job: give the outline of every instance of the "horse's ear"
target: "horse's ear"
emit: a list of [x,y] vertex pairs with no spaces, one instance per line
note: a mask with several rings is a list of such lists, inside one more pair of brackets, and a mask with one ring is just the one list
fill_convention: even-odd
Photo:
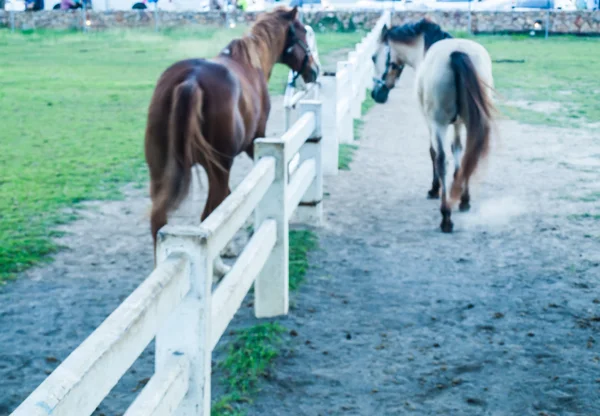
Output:
[[294,6],[292,9],[285,13],[285,18],[290,21],[294,21],[295,20],[297,16],[298,10],[297,6]]

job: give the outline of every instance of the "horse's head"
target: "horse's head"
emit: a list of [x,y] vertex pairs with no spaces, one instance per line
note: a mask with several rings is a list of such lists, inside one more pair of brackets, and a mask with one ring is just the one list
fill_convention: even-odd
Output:
[[388,36],[389,30],[385,24],[378,40],[376,51],[372,58],[375,68],[374,85],[371,94],[372,98],[378,103],[384,103],[388,100],[389,91],[394,87],[397,80],[400,76],[404,67],[404,62],[401,61],[392,47],[390,46]]
[[283,11],[282,16],[287,26],[286,38],[283,50],[278,61],[286,65],[307,83],[315,82],[319,74],[319,66],[312,54],[309,45],[307,31],[305,27],[297,18],[297,6],[292,9]]

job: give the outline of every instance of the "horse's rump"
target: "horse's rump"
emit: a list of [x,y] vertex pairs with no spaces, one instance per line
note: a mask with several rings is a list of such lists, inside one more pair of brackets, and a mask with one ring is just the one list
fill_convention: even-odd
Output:
[[460,197],[464,183],[468,180],[475,170],[480,159],[486,155],[489,149],[492,113],[494,107],[487,89],[469,55],[460,51],[455,51],[450,54],[450,66],[456,77],[457,99],[458,114],[464,122],[467,132],[466,148],[460,167],[453,184],[451,192],[451,197],[456,200]]
[[[145,142],[146,158],[153,184],[151,192],[154,203],[153,212],[161,212],[176,209],[188,193],[191,181],[191,168],[196,163],[200,163],[206,170],[210,178],[217,170],[224,170],[224,161],[219,152],[206,136],[207,127],[214,131],[214,126],[206,126],[207,98],[213,98],[217,95],[226,95],[220,100],[211,99],[211,108],[209,113],[220,112],[220,121],[225,122],[231,119],[232,110],[227,111],[220,103],[231,101],[226,90],[222,86],[227,77],[223,70],[214,69],[219,65],[203,60],[196,59],[178,62],[167,69],[161,76],[157,84],[150,106]],[[221,82],[214,82],[217,78]]]

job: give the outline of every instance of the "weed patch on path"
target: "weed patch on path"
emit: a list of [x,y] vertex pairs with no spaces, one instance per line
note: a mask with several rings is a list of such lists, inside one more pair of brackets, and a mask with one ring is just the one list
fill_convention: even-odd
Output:
[[[235,341],[229,345],[227,356],[220,365],[225,374],[221,381],[226,387],[226,394],[212,404],[212,414],[219,416],[240,416],[244,414],[243,408],[244,404],[251,402],[251,398],[257,393],[260,378],[266,376],[279,352],[279,347],[282,341],[282,335],[288,330],[277,321],[268,323],[261,323],[237,332]],[[307,230],[291,230],[289,236],[290,249],[289,256],[289,287],[291,292],[297,290],[304,280],[309,265],[308,260],[308,253],[318,247],[318,238],[314,232]]]
[[[358,148],[358,146],[354,144],[347,144],[343,143],[339,145],[338,166],[339,170],[350,170],[350,163],[352,162],[354,154]],[[361,106],[361,116],[363,116],[375,105],[375,101],[371,97],[371,91],[367,89],[366,97]],[[364,123],[363,118],[352,121],[354,122],[353,128],[354,130],[353,136],[355,140],[359,140],[361,136]]]

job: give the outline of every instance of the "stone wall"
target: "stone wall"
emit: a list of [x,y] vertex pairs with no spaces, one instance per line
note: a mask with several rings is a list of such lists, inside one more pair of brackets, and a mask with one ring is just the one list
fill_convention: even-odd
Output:
[[[155,28],[154,13],[148,10],[140,10],[103,12],[87,11],[84,18],[82,10],[67,11],[16,12],[14,15],[16,29],[80,29],[89,21],[89,30],[100,30],[110,28]],[[471,29],[476,33],[527,33],[532,30],[534,23],[538,22],[543,26],[546,20],[546,11],[529,11],[525,12],[471,12]],[[304,12],[304,21],[318,31],[325,30],[350,31],[358,29],[371,29],[379,17],[379,12],[371,11],[340,11],[331,12]],[[581,11],[565,12],[551,11],[549,21],[549,29],[551,33],[600,35],[600,11]],[[218,12],[159,12],[159,27],[166,28],[198,25],[207,26],[223,26],[228,23],[226,14]],[[427,12],[407,11],[393,13],[393,24],[400,24],[427,16],[438,23],[446,30],[468,30],[468,12],[458,11],[437,11]],[[232,16],[238,23],[255,21],[256,13],[238,13]],[[0,10],[0,28],[10,27],[9,13]]]
[[[547,11],[536,10],[521,12],[472,12],[471,17],[471,25],[473,33],[529,33],[533,28],[535,22],[540,23],[543,31],[546,23]],[[551,11],[549,15],[549,33],[572,34],[600,35],[600,11]],[[436,11],[427,13],[411,12],[394,13],[392,20],[393,25],[398,25],[427,16],[447,30],[457,30],[464,31],[468,30],[468,12],[452,11],[445,12]]]

